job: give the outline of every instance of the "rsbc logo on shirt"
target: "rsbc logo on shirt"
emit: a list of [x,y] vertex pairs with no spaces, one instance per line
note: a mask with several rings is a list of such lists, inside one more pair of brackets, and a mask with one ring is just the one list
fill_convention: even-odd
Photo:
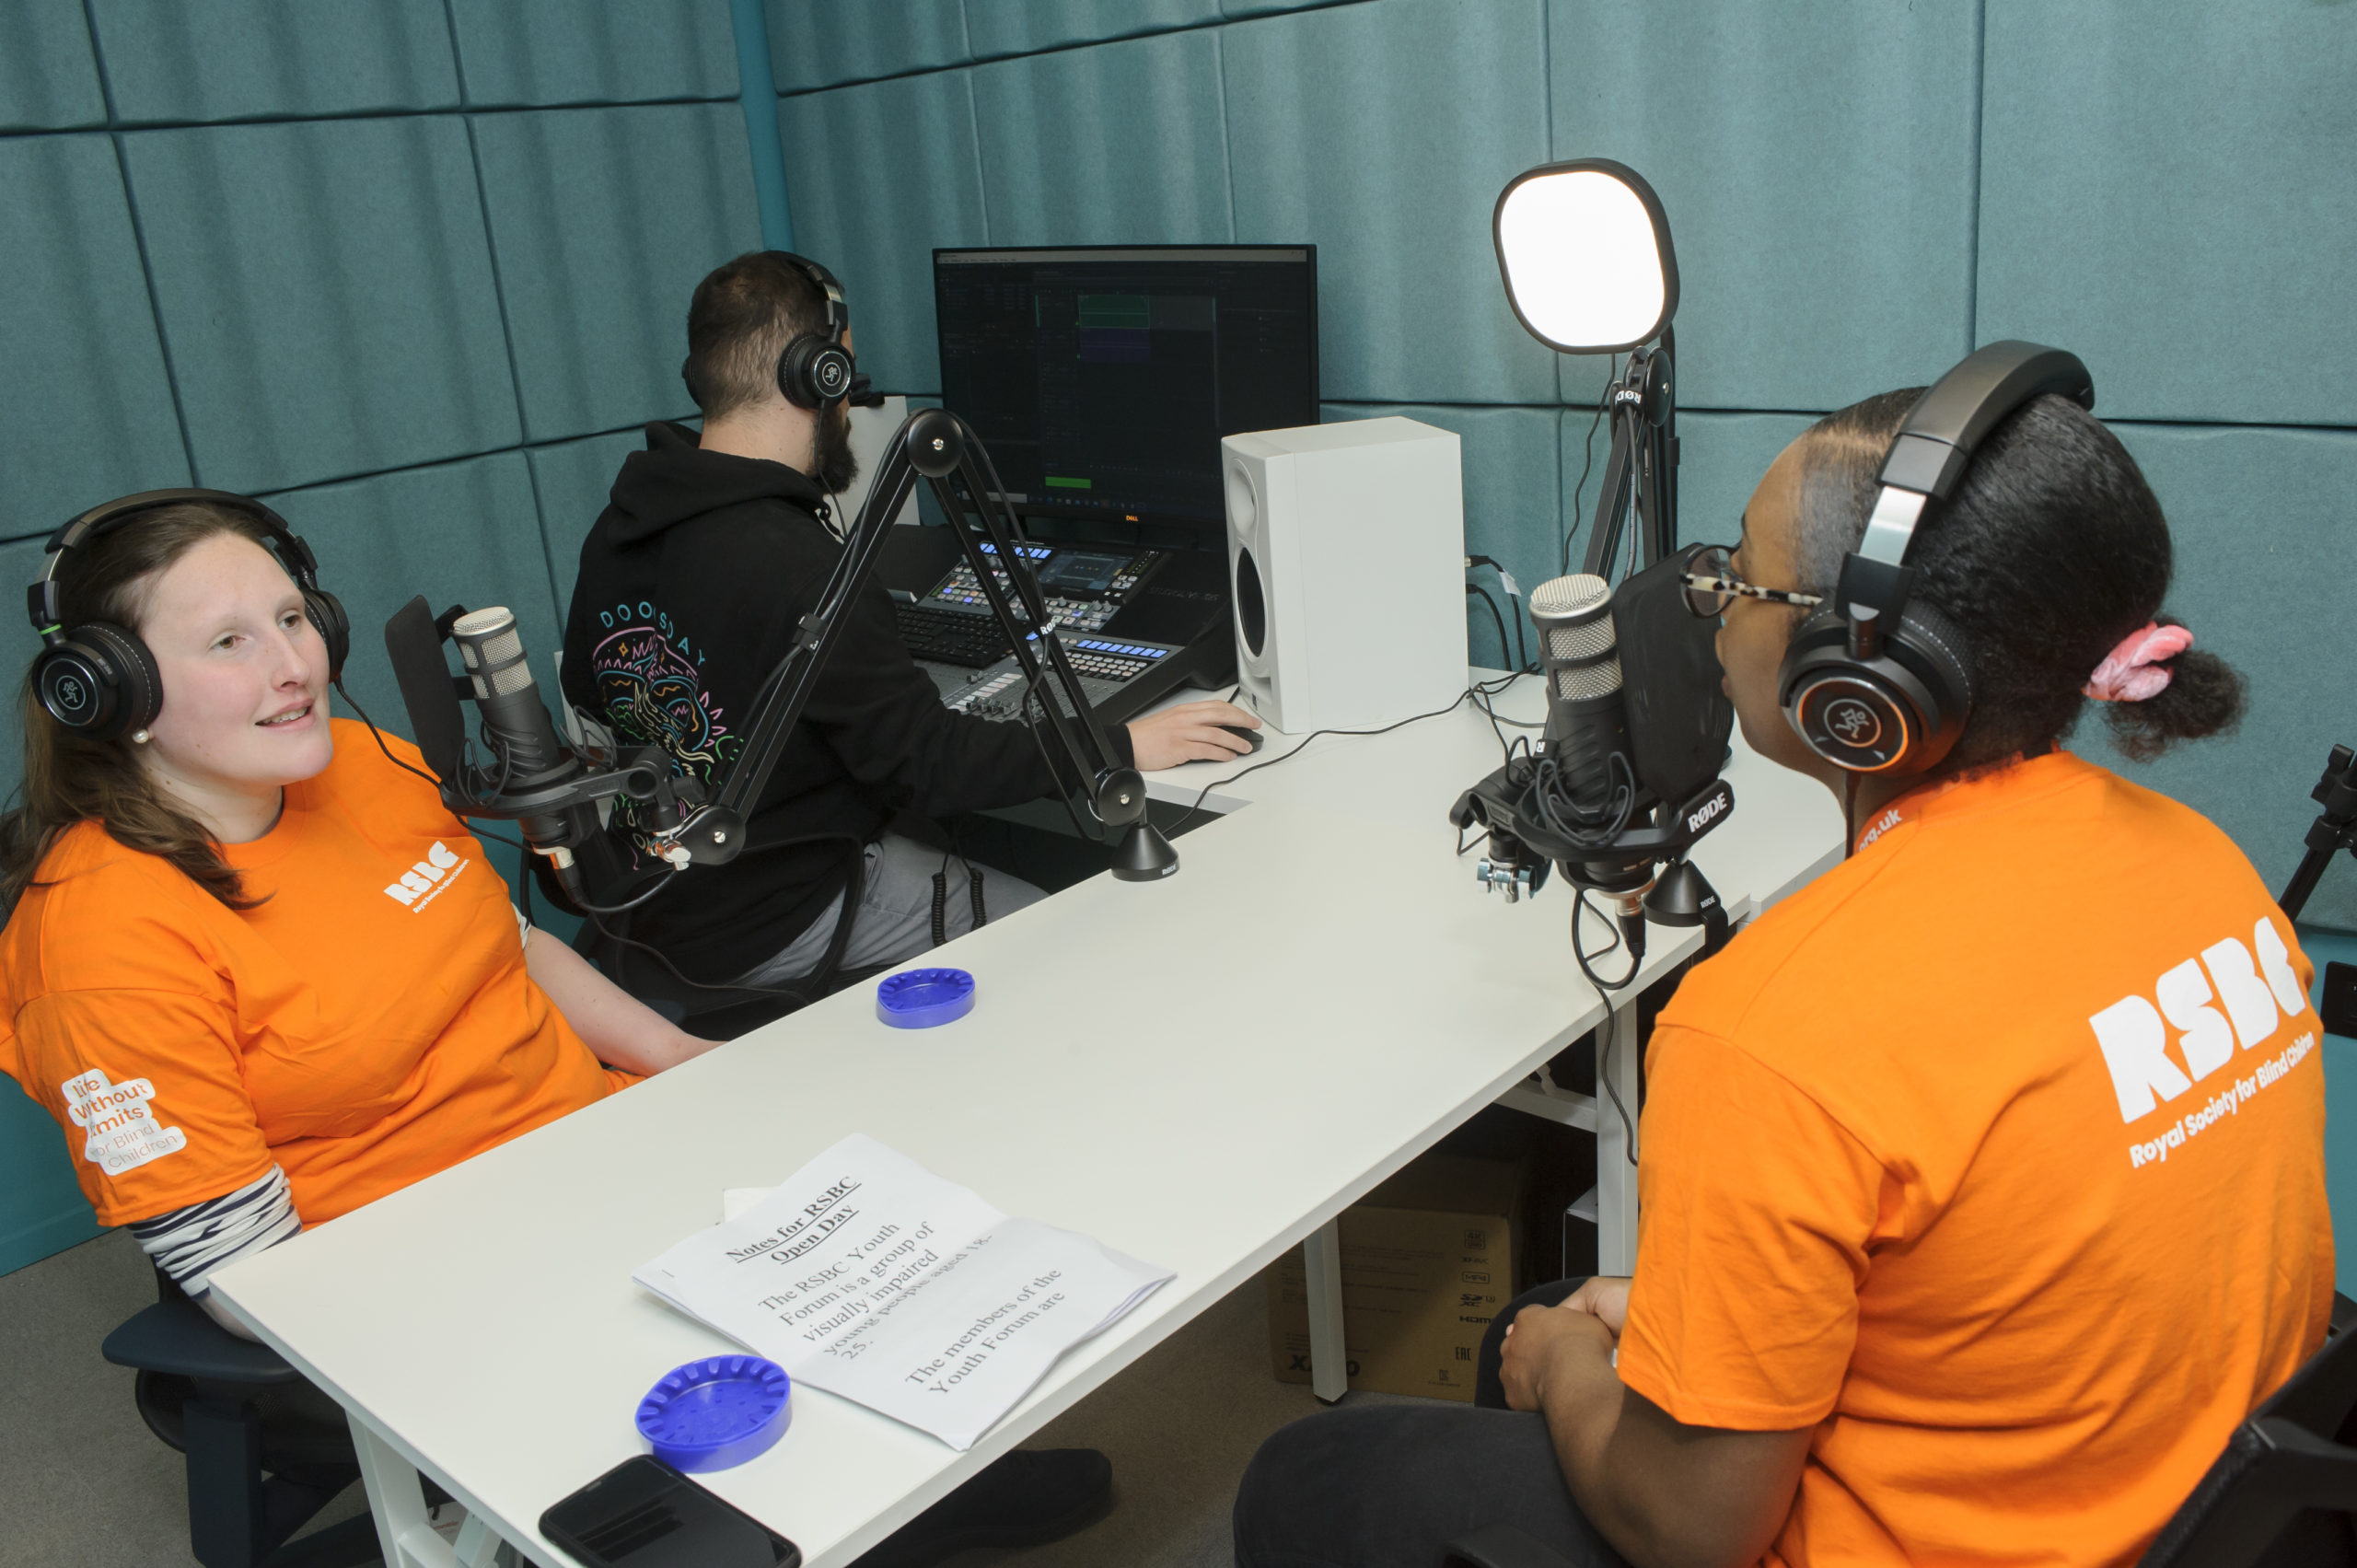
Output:
[[419,861],[396,882],[384,888],[385,894],[416,912],[427,906],[470,862],[437,841],[430,848],[427,858]]
[[[2247,1052],[2275,1036],[2283,1016],[2299,1016],[2307,1004],[2290,958],[2289,946],[2270,918],[2257,920],[2249,946],[2231,935],[2160,974],[2148,995],[2133,993],[2089,1017],[2111,1077],[2124,1123],[2133,1123],[2227,1066],[2239,1048]],[[2234,1105],[2282,1074],[2262,1070],[2257,1077],[2229,1086]],[[2184,1065],[2166,1049],[2174,1042]]]

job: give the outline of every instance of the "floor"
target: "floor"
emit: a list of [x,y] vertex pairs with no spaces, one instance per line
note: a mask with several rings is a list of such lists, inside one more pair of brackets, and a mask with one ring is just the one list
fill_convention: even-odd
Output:
[[[0,1279],[0,1568],[179,1568],[194,1563],[186,1550],[185,1489],[180,1457],[150,1435],[132,1406],[132,1372],[105,1364],[98,1348],[110,1329],[154,1299],[153,1273],[127,1233],[114,1232]],[[1237,1478],[1260,1441],[1279,1427],[1319,1408],[1306,1387],[1277,1383],[1270,1375],[1262,1288],[1257,1279],[1225,1298],[1050,1427],[1028,1446],[1096,1446],[1114,1458],[1118,1506],[1090,1528],[1060,1543],[1022,1552],[975,1551],[959,1555],[950,1568],[1229,1568],[1228,1513]],[[357,1486],[320,1516],[323,1524],[366,1509]],[[1358,1394],[1352,1400],[1389,1402],[1390,1396]]]

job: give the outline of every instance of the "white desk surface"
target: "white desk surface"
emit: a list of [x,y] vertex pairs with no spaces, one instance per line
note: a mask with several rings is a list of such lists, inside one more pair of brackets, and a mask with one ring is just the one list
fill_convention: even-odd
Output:
[[[977,975],[977,1011],[936,1031],[888,1029],[862,985],[219,1273],[215,1291],[266,1340],[536,1561],[568,1562],[532,1528],[543,1508],[636,1451],[634,1402],[671,1365],[733,1347],[633,1285],[629,1272],[718,1214],[722,1189],[774,1183],[848,1132],[866,1132],[1013,1213],[1071,1227],[1177,1272],[1177,1278],[1105,1335],[1078,1348],[969,1455],[825,1392],[796,1388],[792,1429],[772,1451],[703,1482],[798,1542],[811,1568],[842,1564],[1093,1389],[1599,1021],[1607,1010],[1570,960],[1562,891],[1515,907],[1483,892],[1455,849],[1446,807],[1501,755],[1488,722],[1470,707],[1377,738],[1321,738],[1302,755],[1213,792],[1239,807],[1179,838],[1180,871],[1150,886],[1097,877],[958,941],[942,957]],[[1725,899],[1771,902],[1839,856],[1840,815],[1823,788],[1762,762],[1737,745],[1735,812],[1695,854]],[[1240,767],[1194,764],[1151,776],[1155,796],[1183,799]],[[1646,969],[1655,973],[1695,950],[1700,934],[1655,928]],[[1503,711],[1538,717],[1538,683],[1525,679]],[[1295,743],[1272,736],[1256,762]]]

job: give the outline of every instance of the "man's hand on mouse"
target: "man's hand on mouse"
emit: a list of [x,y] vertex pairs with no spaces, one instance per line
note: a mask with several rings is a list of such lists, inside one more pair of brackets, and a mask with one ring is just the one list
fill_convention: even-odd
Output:
[[1226,702],[1213,699],[1183,703],[1131,722],[1127,726],[1133,748],[1136,767],[1142,772],[1151,772],[1194,761],[1225,761],[1250,751],[1250,742],[1229,729],[1258,730],[1261,721],[1252,714]]

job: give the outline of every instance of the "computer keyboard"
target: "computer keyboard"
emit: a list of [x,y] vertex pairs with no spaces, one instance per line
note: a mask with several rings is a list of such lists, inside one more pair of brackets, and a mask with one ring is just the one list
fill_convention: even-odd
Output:
[[988,667],[1009,654],[1010,645],[993,616],[894,601],[898,630],[912,656],[918,659],[973,668]]

